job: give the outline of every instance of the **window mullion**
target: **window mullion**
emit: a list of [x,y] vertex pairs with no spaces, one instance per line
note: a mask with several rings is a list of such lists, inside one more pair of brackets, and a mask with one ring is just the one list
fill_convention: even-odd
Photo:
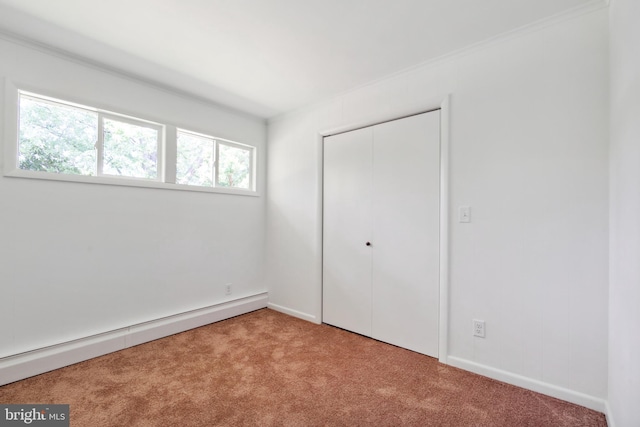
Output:
[[98,127],[96,147],[97,151],[97,176],[103,176],[104,154],[104,117],[102,113],[98,113]]
[[255,172],[257,167],[256,162],[256,157],[255,159],[256,154],[255,149],[251,149],[253,150],[250,150],[250,159],[249,180],[249,185],[251,190],[255,191],[256,189],[256,181]]
[[163,170],[164,168],[163,178],[164,182],[174,184],[176,183],[177,165],[177,130],[175,126],[165,125],[164,144],[164,150],[159,150],[159,153],[163,155]]
[[218,179],[219,173],[218,175],[219,155],[219,145],[218,141],[214,139],[215,140],[212,140],[214,145],[214,149],[213,176],[213,187],[217,187],[219,186]]

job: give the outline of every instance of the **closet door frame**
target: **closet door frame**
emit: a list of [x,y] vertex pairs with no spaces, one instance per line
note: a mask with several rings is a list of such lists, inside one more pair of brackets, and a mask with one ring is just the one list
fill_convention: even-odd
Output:
[[[330,136],[386,122],[433,111],[440,110],[440,183],[439,248],[439,309],[438,358],[441,363],[448,363],[449,284],[449,243],[450,239],[449,228],[450,213],[449,200],[449,158],[450,112],[450,94],[446,96],[438,102],[428,103],[421,108],[377,116],[372,118],[319,132],[317,136],[317,146],[320,162],[317,175],[319,201],[317,214],[320,219],[318,232],[319,253],[323,254],[323,173],[324,165],[323,156],[324,138]],[[322,322],[322,285],[323,281],[321,276],[319,289],[317,289],[317,299],[319,303],[316,309],[316,318]],[[323,266],[322,254],[318,261],[318,270],[322,276]]]

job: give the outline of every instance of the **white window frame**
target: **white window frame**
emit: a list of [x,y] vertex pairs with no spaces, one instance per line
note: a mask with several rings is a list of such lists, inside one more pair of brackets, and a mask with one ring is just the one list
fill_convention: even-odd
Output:
[[[75,103],[62,101],[54,98],[26,91],[18,90],[17,92],[16,109],[16,128],[15,153],[11,153],[16,160],[16,167],[18,170],[27,171],[29,170],[20,169],[19,165],[20,145],[19,137],[20,109],[21,98],[23,97],[31,99],[32,101],[49,104],[53,106],[58,106],[69,107],[90,112],[95,114],[97,119],[96,138],[100,138],[100,129],[102,128],[100,118],[100,112],[96,109]],[[96,159],[96,164],[93,171],[98,175],[98,159]],[[52,172],[38,171],[30,171],[32,172],[58,175]],[[89,176],[87,175],[76,175],[79,176]],[[10,139],[6,139],[7,143]],[[9,125],[8,120],[6,125]]]
[[[176,132],[176,167],[177,165],[177,150],[178,152],[177,142],[179,134],[185,134],[192,135],[196,137],[204,139],[209,140],[212,145],[214,160],[213,158],[212,179],[213,186],[201,186],[190,184],[176,184],[181,186],[190,187],[213,188],[217,188],[216,181],[215,181],[217,166],[217,149],[216,138],[211,136],[177,127]],[[176,174],[175,180],[177,183],[177,172]]]
[[[214,182],[216,187],[220,186],[219,185],[218,163],[220,158],[219,153],[219,149],[220,145],[223,145],[244,150],[249,151],[250,159],[249,184],[249,189],[255,189],[254,175],[255,165],[254,161],[255,155],[255,148],[241,144],[226,140],[218,139],[215,145],[215,149],[214,178]],[[241,187],[223,187],[226,188],[237,189],[241,189]]]
[[[17,102],[18,120],[18,134],[20,118],[19,115],[21,99],[27,98],[37,102],[41,102],[48,103],[54,106],[70,107],[95,113],[97,117],[97,137],[94,146],[96,150],[96,162],[95,169],[97,177],[107,177],[117,179],[136,180],[156,182],[162,182],[163,172],[162,167],[163,163],[163,136],[164,134],[163,125],[149,121],[120,114],[114,113],[91,107],[22,90],[18,90]],[[104,121],[105,119],[128,124],[139,127],[152,129],[156,131],[158,136],[156,144],[156,155],[157,157],[155,178],[145,178],[117,175],[104,173]],[[38,174],[55,175],[66,175],[92,177],[88,175],[64,174],[59,174],[51,172],[39,171],[32,171],[20,169],[19,164],[16,164],[17,169],[26,172],[33,172]],[[16,139],[16,162],[19,155],[19,133]]]
[[[97,175],[99,176],[120,179],[128,179],[163,182],[163,170],[164,158],[163,141],[164,129],[163,125],[135,118],[99,111],[98,114],[98,139],[96,143],[97,155]],[[156,178],[142,178],[110,174],[104,173],[104,119],[112,120],[137,126],[152,129],[157,131],[158,136],[156,148],[157,157],[156,168]]]
[[[5,83],[5,113],[3,142],[4,147],[0,173],[5,177],[83,183],[126,186],[136,187],[250,196],[259,197],[261,193],[257,192],[257,146],[250,145],[212,136],[206,133],[194,132],[160,120],[153,120],[136,113],[132,114],[124,113],[92,101],[80,100],[74,97],[57,94],[31,86],[16,83],[6,78]],[[96,112],[99,116],[98,140],[96,145],[102,152],[96,154],[104,156],[102,116],[108,118],[158,130],[157,179],[139,178],[105,174],[97,170],[97,176],[81,175],[25,170],[19,168],[18,150],[19,146],[19,102],[21,94],[40,100],[42,100]],[[178,130],[233,144],[251,150],[252,160],[250,189],[222,187],[210,187],[176,184],[177,138]],[[214,167],[214,183],[216,176],[217,163]]]
[[[177,184],[179,185],[187,187],[213,188],[226,191],[241,191],[246,192],[248,191],[255,192],[256,186],[255,176],[256,166],[256,147],[217,137],[181,128],[176,129],[176,135],[182,133],[210,140],[213,145],[214,158],[212,171],[213,175],[212,179],[213,185],[212,187],[204,187],[186,184]],[[223,187],[219,186],[218,176],[219,148],[220,144],[249,151],[250,157],[249,188],[245,189],[240,187]]]

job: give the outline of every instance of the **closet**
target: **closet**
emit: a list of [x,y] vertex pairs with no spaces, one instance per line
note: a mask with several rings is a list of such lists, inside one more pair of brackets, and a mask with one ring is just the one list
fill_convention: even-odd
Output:
[[324,138],[323,239],[323,322],[382,341],[432,356],[438,357],[439,247],[440,111],[432,111]]

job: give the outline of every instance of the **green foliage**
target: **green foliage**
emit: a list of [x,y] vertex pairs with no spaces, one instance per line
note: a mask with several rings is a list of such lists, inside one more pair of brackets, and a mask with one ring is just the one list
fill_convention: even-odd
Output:
[[246,149],[236,147],[223,144],[219,144],[219,158],[218,183],[220,187],[243,188],[250,189],[249,177],[250,179],[251,160],[250,151]]
[[[212,139],[191,134],[179,132],[177,143],[177,166],[176,183],[183,184],[213,187],[214,145],[214,140]],[[233,146],[218,142],[218,183],[219,187],[250,189],[251,154],[250,150]]]
[[95,175],[96,165],[96,158],[94,146],[97,138],[97,113],[80,109],[33,99],[22,96],[20,106],[19,165],[21,169],[59,173],[90,175]]
[[[96,148],[99,114],[93,111],[22,95],[20,103],[19,168],[26,170],[83,175],[97,175],[97,152]],[[102,169],[104,174],[138,178],[155,179],[158,173],[158,145],[159,137],[157,129],[103,116],[104,155]],[[177,143],[177,183],[213,187],[214,151],[214,139],[179,131]],[[252,163],[250,149],[219,142],[217,180],[220,187],[249,189]]]
[[70,164],[69,163],[67,158],[63,158],[57,153],[53,153],[51,152],[41,145],[30,144],[30,146],[26,154],[20,156],[19,168],[26,170],[43,171],[56,173],[81,174],[81,171],[76,167]]
[[157,175],[157,149],[158,133],[156,129],[148,128],[106,118],[103,120],[104,126],[104,161],[103,170],[104,174],[141,178],[155,179]]
[[[95,147],[97,140],[98,122],[99,118],[97,113],[63,104],[21,96],[20,104],[19,168],[28,170],[70,174],[97,175],[97,153]],[[103,172],[107,174],[130,177],[155,179],[157,175],[158,130],[108,118],[104,118],[104,153]]]
[[214,156],[213,145],[213,140],[195,135],[179,132],[177,140],[177,156],[176,183],[181,184],[202,186],[213,187],[213,160]]

